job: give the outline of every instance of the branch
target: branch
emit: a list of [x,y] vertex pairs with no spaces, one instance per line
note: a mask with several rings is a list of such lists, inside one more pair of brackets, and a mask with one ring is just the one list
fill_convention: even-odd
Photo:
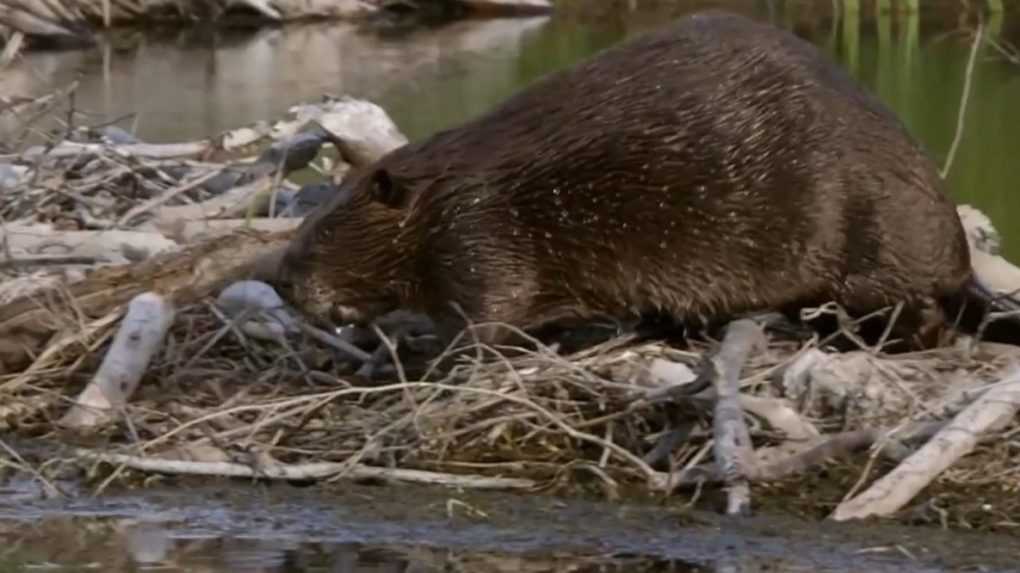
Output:
[[323,462],[295,465],[275,464],[254,468],[246,465],[224,462],[196,462],[103,453],[85,449],[77,449],[76,454],[86,459],[120,465],[143,471],[171,474],[256,478],[279,480],[315,480],[341,476],[348,479],[384,479],[471,489],[510,489],[521,490],[534,488],[537,483],[528,479],[490,477],[475,475],[460,475],[408,469],[384,468],[355,464]]
[[926,444],[912,455],[908,457],[895,469],[878,480],[867,490],[856,497],[841,503],[832,515],[833,519],[839,521],[876,515],[889,515],[900,509],[942,472],[974,449],[983,434],[998,430],[1013,419],[1020,407],[1020,368],[1014,367],[1004,379],[990,388],[941,430]]

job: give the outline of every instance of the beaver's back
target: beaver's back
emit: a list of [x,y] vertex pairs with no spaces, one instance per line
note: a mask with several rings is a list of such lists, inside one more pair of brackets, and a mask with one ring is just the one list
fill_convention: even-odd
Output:
[[413,208],[425,232],[422,269],[437,293],[464,300],[474,312],[531,323],[568,315],[666,310],[682,317],[787,305],[797,301],[835,299],[853,309],[867,310],[903,299],[937,296],[959,288],[970,272],[965,239],[953,204],[944,196],[934,164],[891,112],[807,43],[786,32],[736,16],[714,13],[701,15],[604,52],[570,70],[544,78],[483,117],[392,154],[381,165],[422,193]]
[[[934,165],[893,114],[811,46],[788,33],[731,14],[702,14],[606,51],[566,71],[542,79],[482,117],[387,155],[361,181],[370,186],[377,178],[406,192],[409,203],[391,247],[387,237],[355,239],[370,243],[372,258],[386,259],[386,273],[342,265],[368,259],[352,244],[326,248],[314,242],[301,253],[322,253],[323,261],[307,257],[306,268],[320,268],[330,292],[348,292],[355,283],[339,284],[344,272],[364,291],[376,272],[380,288],[399,283],[402,303],[443,315],[454,301],[474,320],[506,321],[526,328],[567,316],[616,315],[662,310],[684,319],[835,299],[856,312],[957,290],[970,274],[966,242],[953,205],[944,195]],[[356,198],[365,190],[353,192],[350,204],[310,225],[303,236],[314,237],[315,226],[349,226],[370,205]]]

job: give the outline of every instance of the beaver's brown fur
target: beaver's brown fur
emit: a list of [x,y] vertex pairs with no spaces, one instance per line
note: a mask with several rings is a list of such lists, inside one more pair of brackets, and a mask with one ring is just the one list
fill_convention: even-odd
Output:
[[960,290],[972,274],[962,225],[930,158],[891,112],[812,46],[782,30],[728,13],[702,13],[604,52],[568,70],[545,77],[480,118],[393,151],[354,178],[303,224],[282,261],[279,279],[289,299],[314,314],[343,322],[366,320],[397,306],[426,312],[449,330],[461,327],[459,311],[474,322],[498,321],[529,329],[555,321],[664,313],[681,320],[722,317],[759,309],[783,309],[834,300],[853,313],[864,313],[902,301],[913,314]]

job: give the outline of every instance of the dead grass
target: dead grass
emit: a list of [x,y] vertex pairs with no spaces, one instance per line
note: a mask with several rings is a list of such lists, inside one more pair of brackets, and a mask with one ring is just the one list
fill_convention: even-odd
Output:
[[[209,303],[181,310],[160,358],[151,366],[142,387],[118,424],[103,429],[104,450],[146,457],[258,464],[276,462],[295,465],[328,462],[534,479],[544,488],[567,493],[593,481],[610,498],[627,493],[659,495],[649,484],[664,472],[711,462],[711,428],[706,412],[685,409],[698,422],[671,455],[668,467],[652,466],[643,458],[669,428],[670,407],[645,400],[661,383],[650,376],[647,368],[656,357],[684,363],[697,371],[705,344],[683,351],[657,342],[641,343],[623,336],[566,357],[540,344],[537,349],[474,347],[475,353],[447,371],[435,371],[410,379],[373,383],[353,376],[348,365],[334,359],[333,352],[314,339],[294,339],[282,344],[253,340]],[[962,380],[978,386],[993,383],[999,368],[995,361],[969,359],[954,349],[891,357],[854,356],[871,364],[870,384],[889,388],[885,405],[851,397],[838,407],[783,392],[784,369],[806,350],[793,342],[776,339],[748,364],[742,384],[746,393],[800,402],[802,415],[826,433],[941,419],[954,412]],[[1020,423],[983,445],[931,485],[918,505],[956,502],[930,519],[968,527],[1015,527],[1020,485]],[[67,408],[67,397],[78,392],[98,366],[105,342],[84,353],[81,348],[62,354],[58,361],[16,387],[0,382],[3,395],[0,422],[5,431],[54,442],[93,445],[96,436],[69,436],[55,429],[55,422]],[[866,484],[892,466],[862,453],[788,479],[759,486],[769,493],[755,498],[809,515],[823,515],[851,489]],[[782,434],[751,417],[752,438],[759,449],[784,443]],[[976,511],[981,500],[964,492],[1000,493],[992,510]],[[114,323],[90,338],[108,342]],[[917,511],[907,511],[901,519],[917,521]]]

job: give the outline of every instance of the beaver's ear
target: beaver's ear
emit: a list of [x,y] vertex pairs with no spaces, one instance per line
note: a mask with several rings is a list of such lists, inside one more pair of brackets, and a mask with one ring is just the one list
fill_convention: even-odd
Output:
[[405,188],[393,179],[388,171],[384,167],[374,171],[371,177],[370,186],[372,199],[390,208],[401,208],[405,203],[407,193]]

